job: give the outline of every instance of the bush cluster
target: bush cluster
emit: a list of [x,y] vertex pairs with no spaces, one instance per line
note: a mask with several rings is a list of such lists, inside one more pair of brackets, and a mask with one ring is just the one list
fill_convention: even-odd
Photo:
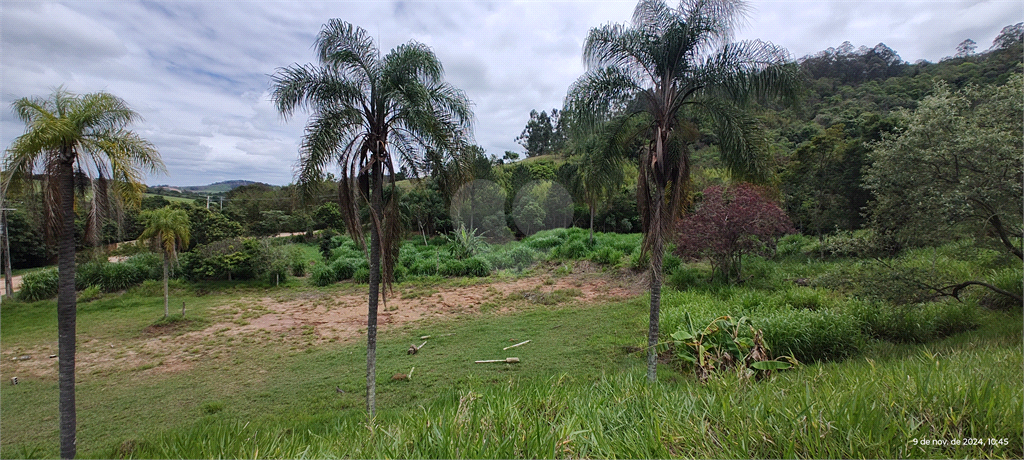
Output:
[[181,275],[188,280],[247,280],[260,279],[270,282],[277,280],[284,281],[287,274],[289,265],[294,265],[294,259],[280,247],[276,247],[266,240],[258,240],[254,238],[233,238],[219,241],[203,246],[198,246],[190,252],[182,254],[179,258]]
[[51,298],[56,296],[58,292],[58,283],[59,279],[57,269],[53,268],[49,269],[45,269],[27,274],[22,277],[22,282],[21,287],[18,293],[18,299],[25,301],[36,301]]
[[[802,362],[842,360],[858,353],[870,339],[901,343],[918,343],[930,341],[975,328],[979,324],[977,306],[972,302],[958,302],[954,300],[897,306],[880,301],[870,301],[836,295],[828,291],[806,287],[791,287],[765,295],[763,291],[737,287],[722,287],[716,291],[698,290],[678,291],[669,288],[663,292],[661,326],[667,337],[681,328],[683,315],[688,312],[695,326],[703,327],[719,316],[748,317],[755,327],[764,331],[764,340],[774,355],[790,355]],[[695,279],[706,278],[709,273],[683,268],[673,274],[676,283],[696,283]]]

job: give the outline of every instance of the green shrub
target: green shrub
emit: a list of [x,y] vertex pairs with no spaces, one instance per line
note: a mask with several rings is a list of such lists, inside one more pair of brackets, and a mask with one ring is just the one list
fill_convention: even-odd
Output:
[[514,268],[521,270],[533,264],[536,254],[530,247],[522,245],[516,245],[509,249],[507,251],[508,256],[512,263]]
[[363,253],[357,249],[354,248],[347,245],[341,246],[332,249],[328,261],[334,261],[339,259],[343,259],[358,258],[363,257]]
[[676,270],[681,264],[682,260],[677,256],[672,254],[669,249],[666,253],[663,259],[663,273],[669,274]]
[[79,292],[77,298],[77,302],[87,302],[96,299],[100,297],[100,288],[95,285],[87,287]]
[[682,266],[673,271],[667,278],[667,285],[673,288],[681,291],[690,289],[694,287],[707,285],[707,281],[710,277],[710,273],[695,267],[690,267]]
[[464,276],[466,272],[466,266],[464,262],[456,259],[451,259],[444,262],[440,267],[438,271],[438,275],[445,277],[457,277]]
[[337,280],[335,272],[332,268],[322,264],[317,264],[312,267],[310,275],[310,283],[315,286],[326,286],[335,283]]
[[106,265],[110,263],[104,260],[102,261],[92,261],[87,263],[79,264],[76,268],[76,290],[82,290],[92,286],[101,287]]
[[846,309],[855,319],[861,330],[868,336],[883,340],[900,343],[923,343],[975,328],[978,324],[976,307],[972,304],[948,300],[949,301],[892,306],[881,302],[859,301],[847,303]]
[[350,279],[354,277],[357,268],[351,259],[343,258],[339,258],[330,263],[330,268],[334,273],[334,280],[337,281]]
[[439,266],[439,259],[435,257],[425,258],[415,261],[410,268],[410,273],[416,276],[432,276],[438,274]]
[[369,276],[370,272],[368,267],[358,267],[354,272],[352,276],[353,281],[357,283],[365,284],[369,282]]
[[818,254],[821,246],[820,241],[816,237],[799,234],[790,234],[784,236],[779,239],[776,245],[776,255],[780,257],[790,257],[804,255],[813,256]]
[[609,247],[616,250],[621,251],[626,255],[630,255],[639,249],[641,241],[642,234],[637,233],[629,234],[607,233],[595,233],[596,247],[598,248]]
[[149,274],[149,268],[144,265],[127,262],[119,263],[109,263],[104,266],[100,287],[105,292],[115,292],[127,289],[146,280]]
[[828,310],[817,311],[790,309],[781,309],[752,319],[764,332],[764,340],[774,355],[789,355],[802,362],[821,361],[839,361],[859,352],[864,343],[864,338],[854,316]]
[[263,277],[266,282],[274,284],[286,281],[289,271],[287,262],[283,259],[276,259],[270,266]]
[[555,236],[547,236],[539,237],[535,235],[523,241],[523,243],[532,248],[537,249],[549,249],[560,245],[564,242],[562,239]]
[[877,256],[886,253],[885,243],[876,234],[873,230],[863,230],[849,231],[843,230],[830,235],[826,236],[821,244],[821,250],[827,255],[834,257],[855,257],[860,258]]
[[490,275],[491,269],[490,264],[486,261],[479,257],[471,257],[464,261],[464,276],[486,277]]
[[650,254],[646,253],[641,255],[641,251],[637,250],[630,255],[630,267],[637,270],[644,270],[650,268]]
[[[146,279],[162,280],[163,274],[163,259],[161,255],[150,252],[146,252],[135,255],[122,262],[136,266],[139,270],[144,271]],[[171,268],[174,269],[174,263],[172,262]]]
[[393,277],[396,282],[402,281],[406,279],[410,271],[403,265],[399,264],[394,267],[393,272]]
[[621,260],[624,254],[622,251],[609,247],[602,247],[592,253],[590,258],[593,262],[605,265],[615,265]]
[[580,260],[588,258],[590,250],[585,242],[580,240],[571,240],[555,247],[551,252],[552,259],[575,260]]
[[297,277],[301,277],[305,276],[308,263],[306,260],[293,260],[290,265],[291,275]]
[[399,264],[407,267],[411,267],[422,257],[417,249],[415,245],[406,242],[401,246],[398,261]]
[[[1002,270],[996,271],[988,277],[987,282],[998,288],[1008,292],[1013,293],[1020,297],[1024,297],[1024,272],[1019,266],[1015,268],[1007,268]],[[1005,310],[1020,309],[1021,305],[1019,301],[1010,297],[985,288],[977,287],[975,289],[985,289],[979,296],[981,305],[992,309]]]
[[22,283],[18,295],[19,299],[25,301],[34,301],[52,298],[56,296],[58,292],[58,284],[59,278],[57,269],[46,269],[27,274],[22,277]]

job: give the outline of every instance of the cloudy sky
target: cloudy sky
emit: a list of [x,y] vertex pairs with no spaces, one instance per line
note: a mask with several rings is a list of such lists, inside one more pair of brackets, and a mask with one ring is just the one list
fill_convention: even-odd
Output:
[[[13,101],[24,96],[45,96],[61,85],[76,93],[107,91],[124,99],[145,118],[134,129],[158,147],[169,174],[147,178],[148,184],[201,185],[223,180],[246,179],[281,185],[293,182],[293,167],[307,114],[300,113],[286,121],[277,114],[269,100],[270,77],[278,67],[315,60],[311,46],[318,31],[329,18],[341,18],[374,34],[383,52],[412,39],[432,47],[445,67],[447,80],[465,91],[474,104],[476,142],[490,154],[524,150],[513,140],[522,131],[531,111],[560,107],[567,88],[584,71],[579,54],[589,28],[611,22],[627,22],[635,1],[560,2],[542,1],[503,2],[435,1],[383,2],[312,2],[254,3],[239,1],[187,2],[20,2],[5,0],[0,4],[0,142],[5,147],[25,129],[8,108]],[[970,37],[984,51],[1004,26],[1024,21],[1024,8],[1018,0],[968,1],[760,1],[752,1],[748,24],[736,33],[739,39],[758,38],[775,42],[799,57],[850,41],[856,46],[886,43],[906,61],[935,60],[954,54],[957,44]]]

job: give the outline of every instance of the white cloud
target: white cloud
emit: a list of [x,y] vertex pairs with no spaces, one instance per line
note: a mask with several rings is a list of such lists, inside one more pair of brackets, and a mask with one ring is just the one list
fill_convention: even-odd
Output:
[[[445,66],[447,79],[464,90],[475,105],[476,142],[492,154],[523,150],[514,142],[529,118],[529,111],[561,107],[567,87],[583,72],[579,49],[590,28],[611,22],[622,23],[630,20],[635,1],[483,2],[456,1],[360,2],[147,2],[93,1],[71,3],[5,2],[0,9],[0,105],[6,107],[18,97],[48,95],[58,84],[78,93],[108,91],[123,98],[146,119],[134,128],[160,149],[170,177],[150,177],[150,184],[198,185],[227,179],[244,179],[283,184],[293,181],[292,170],[307,116],[299,112],[284,122],[269,99],[270,77],[279,67],[312,62],[314,37],[329,18],[340,18],[364,28],[375,38],[382,52],[414,39],[431,47]],[[910,62],[921,58],[934,61],[954,53],[956,44],[970,37],[984,50],[1003,26],[1024,20],[1017,1],[934,2],[783,1],[756,1],[747,25],[736,38],[760,38],[786,46],[797,58],[849,40],[855,45],[885,43]],[[0,140],[6,147],[24,128],[8,110],[0,110]]]

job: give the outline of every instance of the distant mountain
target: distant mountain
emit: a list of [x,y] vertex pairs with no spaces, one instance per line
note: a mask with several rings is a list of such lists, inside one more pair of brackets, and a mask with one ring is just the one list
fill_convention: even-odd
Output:
[[244,180],[229,180],[202,186],[177,186],[161,185],[153,186],[154,189],[161,188],[171,191],[205,194],[224,193],[241,186],[249,185],[258,183],[259,182]]

